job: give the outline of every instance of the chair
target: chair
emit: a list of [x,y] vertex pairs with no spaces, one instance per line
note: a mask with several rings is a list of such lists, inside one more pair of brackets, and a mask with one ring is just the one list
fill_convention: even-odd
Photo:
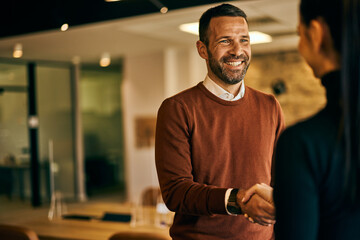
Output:
[[19,226],[10,225],[6,225],[0,224],[0,239],[3,240],[39,240],[39,239],[36,233],[33,231],[27,228]]
[[120,232],[116,233],[109,238],[109,240],[168,240],[172,239],[168,236],[165,236],[157,233],[145,232]]
[[142,206],[156,206],[158,202],[159,197],[161,197],[161,192],[159,188],[157,187],[149,187],[145,189],[144,189],[141,195],[141,202]]

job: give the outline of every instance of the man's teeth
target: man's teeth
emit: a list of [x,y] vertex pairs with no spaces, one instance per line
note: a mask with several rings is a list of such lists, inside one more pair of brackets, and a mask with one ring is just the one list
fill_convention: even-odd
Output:
[[242,62],[242,61],[238,62],[227,62],[228,65],[235,66],[239,66]]

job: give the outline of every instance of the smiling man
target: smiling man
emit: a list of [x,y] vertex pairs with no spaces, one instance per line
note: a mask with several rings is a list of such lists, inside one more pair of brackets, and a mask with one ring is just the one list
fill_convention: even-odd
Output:
[[200,39],[197,43],[198,54],[206,61],[208,73],[204,81],[191,88],[165,100],[159,109],[157,121],[155,155],[159,182],[164,200],[169,209],[176,212],[170,232],[171,237],[176,240],[186,240],[255,239],[264,240],[273,239],[273,225],[275,221],[275,210],[271,198],[264,199],[255,193],[246,203],[241,202],[248,189],[261,185],[261,191],[266,192],[268,196],[272,196],[271,179],[272,159],[274,146],[284,126],[283,115],[279,104],[272,95],[265,94],[246,86],[244,80],[251,58],[250,40],[246,15],[241,9],[229,4],[223,4],[205,11],[200,20],[199,32]]

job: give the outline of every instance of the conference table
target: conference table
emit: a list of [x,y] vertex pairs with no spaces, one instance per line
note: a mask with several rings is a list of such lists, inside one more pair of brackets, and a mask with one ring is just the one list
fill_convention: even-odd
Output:
[[[152,223],[135,223],[126,218],[130,217],[133,207],[129,204],[120,204],[108,203],[86,203],[67,205],[67,213],[64,215],[69,218],[58,217],[51,220],[48,219],[48,208],[30,209],[0,215],[0,223],[6,224],[23,226],[31,229],[36,232],[41,240],[108,240],[110,236],[118,232],[136,232],[157,233],[166,236],[170,239],[168,226],[157,226]],[[108,214],[111,216],[117,215],[124,219],[120,221],[105,221],[101,219]],[[154,212],[154,209],[150,209],[150,212]]]

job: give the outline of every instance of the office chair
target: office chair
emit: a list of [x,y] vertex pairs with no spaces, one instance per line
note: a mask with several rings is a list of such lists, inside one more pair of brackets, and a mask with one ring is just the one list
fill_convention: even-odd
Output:
[[170,237],[165,236],[160,234],[147,232],[119,232],[117,233],[116,233],[109,238],[109,240],[170,240]]
[[0,224],[0,239],[3,240],[39,240],[39,239],[36,233],[33,231],[27,228],[19,226],[9,225]]
[[158,202],[159,197],[161,197],[161,192],[159,188],[157,187],[149,187],[145,189],[144,189],[141,195],[141,202],[142,206],[156,206]]

